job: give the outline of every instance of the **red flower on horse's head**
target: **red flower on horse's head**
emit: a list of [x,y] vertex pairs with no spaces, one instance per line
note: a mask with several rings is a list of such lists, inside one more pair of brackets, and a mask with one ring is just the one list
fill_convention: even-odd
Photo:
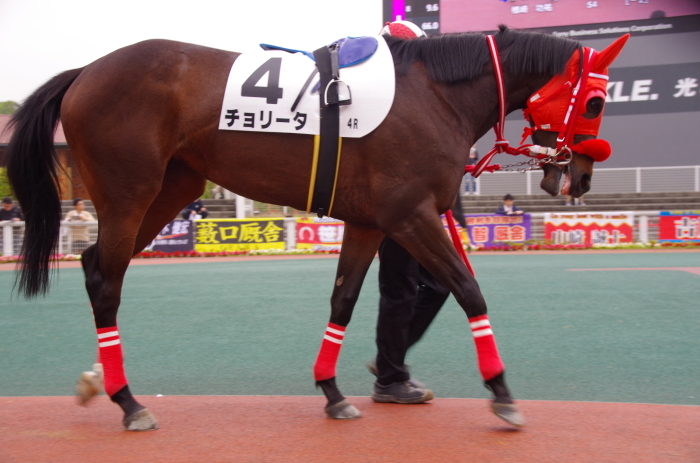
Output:
[[392,22],[387,22],[384,28],[380,31],[380,35],[388,36],[403,39],[412,39],[420,37],[425,37],[426,35],[424,31],[412,22],[399,20]]

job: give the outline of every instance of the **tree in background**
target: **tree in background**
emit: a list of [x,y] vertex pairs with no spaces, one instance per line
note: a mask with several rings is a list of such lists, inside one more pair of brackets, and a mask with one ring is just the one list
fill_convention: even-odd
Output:
[[0,114],[14,114],[20,105],[16,102],[12,101],[3,101],[5,102],[0,102]]
[[13,196],[12,191],[10,187],[9,180],[7,179],[6,170],[5,168],[0,167],[0,198],[8,196]]
[[[0,197],[12,196],[12,191],[10,187],[9,182],[6,175],[6,169],[1,167],[0,168]],[[0,103],[0,114],[14,114],[19,106],[19,104],[13,101],[5,101]]]

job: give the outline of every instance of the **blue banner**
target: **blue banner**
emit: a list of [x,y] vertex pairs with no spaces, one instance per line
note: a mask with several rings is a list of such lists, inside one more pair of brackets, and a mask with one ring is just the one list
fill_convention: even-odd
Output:
[[180,251],[190,251],[194,250],[194,238],[193,231],[194,223],[189,220],[176,219],[167,224],[146,250],[151,251],[173,252]]
[[470,239],[472,245],[479,247],[489,247],[506,244],[523,243],[531,239],[531,214],[511,215],[485,214],[465,214],[466,221]]

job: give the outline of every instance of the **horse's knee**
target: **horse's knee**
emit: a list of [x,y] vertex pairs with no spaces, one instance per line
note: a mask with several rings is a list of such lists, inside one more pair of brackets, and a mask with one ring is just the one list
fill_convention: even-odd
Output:
[[487,307],[486,302],[475,279],[471,278],[462,283],[462,290],[461,294],[455,294],[455,296],[460,305],[465,311],[469,317],[487,314]]
[[334,294],[331,298],[331,322],[343,326],[347,326],[351,320],[353,309],[358,298],[358,294],[352,293],[343,293],[341,294]]
[[[475,298],[471,305],[471,310],[469,311],[477,315],[482,315],[487,313],[487,306],[485,300],[479,292],[479,297]],[[470,316],[474,316],[471,313]]]

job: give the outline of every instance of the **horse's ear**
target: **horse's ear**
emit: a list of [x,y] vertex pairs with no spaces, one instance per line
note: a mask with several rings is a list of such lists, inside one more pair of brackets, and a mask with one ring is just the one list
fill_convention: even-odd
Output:
[[592,70],[595,72],[601,72],[607,68],[618,56],[631,34],[626,34],[619,38],[605,49],[597,54],[595,58],[595,61],[592,66]]

